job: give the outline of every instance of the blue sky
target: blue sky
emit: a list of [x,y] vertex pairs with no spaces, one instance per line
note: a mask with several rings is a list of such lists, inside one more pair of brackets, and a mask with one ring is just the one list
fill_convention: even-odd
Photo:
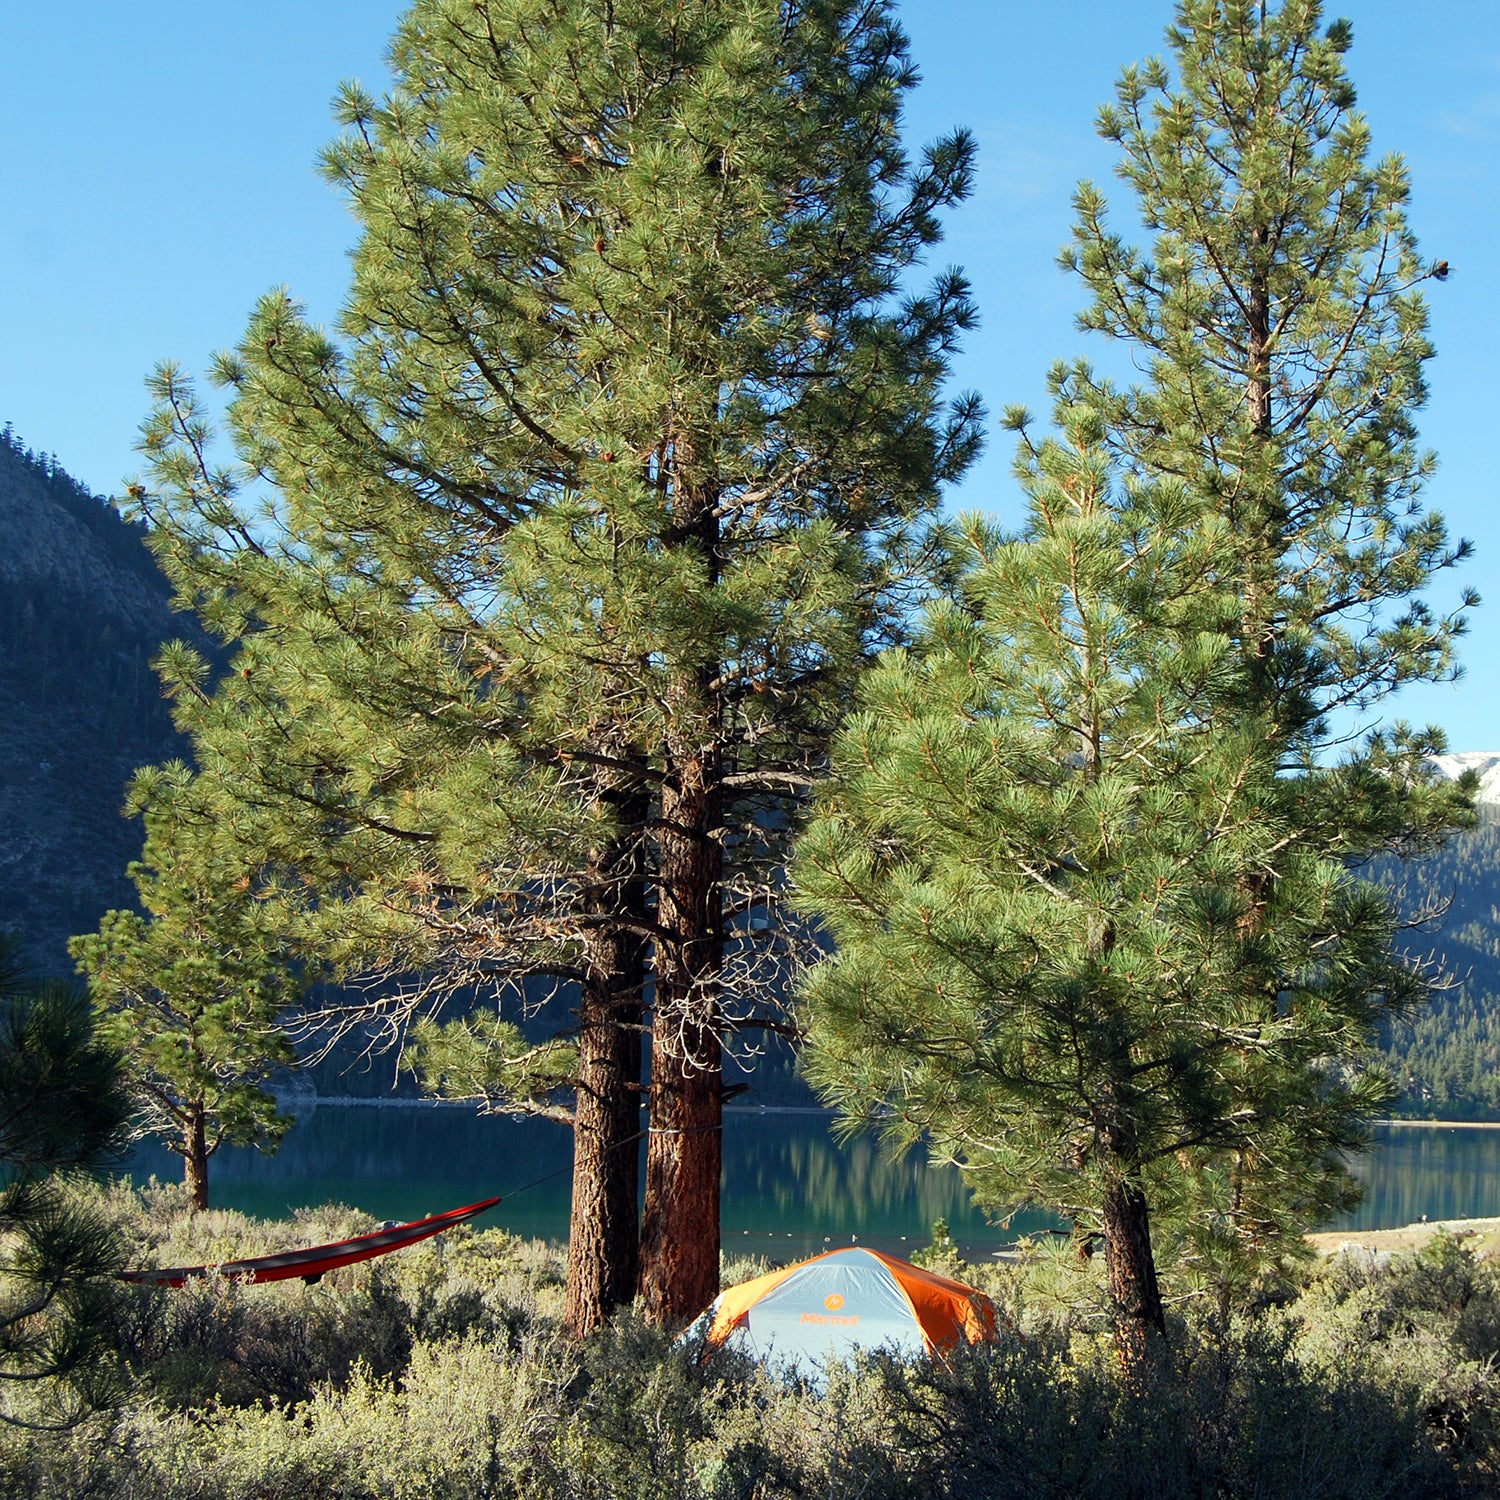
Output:
[[[341,297],[353,227],[337,195],[313,171],[315,155],[332,133],[327,104],[341,78],[383,81],[382,51],[402,5],[385,0],[54,0],[47,6],[0,2],[0,147],[6,167],[0,237],[0,419],[102,494],[117,491],[137,466],[131,445],[147,404],[142,379],[163,356],[202,370],[211,351],[234,343],[258,294],[284,283],[320,317],[332,318]],[[1073,327],[1081,290],[1055,267],[1078,177],[1109,183],[1113,156],[1091,127],[1121,65],[1160,50],[1170,0],[907,0],[901,9],[924,80],[908,111],[914,143],[966,124],[981,148],[977,193],[953,218],[935,261],[967,268],[984,318],[956,370],[956,383],[981,390],[993,411],[1017,400],[1040,410],[1048,364],[1092,347]],[[1451,260],[1455,274],[1431,296],[1437,350],[1422,432],[1443,460],[1429,498],[1480,551],[1462,578],[1494,601],[1474,614],[1463,683],[1407,692],[1391,711],[1445,727],[1454,749],[1500,749],[1500,514],[1496,507],[1499,294],[1494,271],[1500,204],[1500,4],[1495,0],[1347,0],[1327,9],[1355,23],[1350,69],[1379,150],[1405,154],[1415,182],[1412,220],[1426,254]],[[1008,444],[1001,434],[951,503],[1014,516]],[[1459,580],[1446,579],[1433,591],[1436,604],[1452,603]]]

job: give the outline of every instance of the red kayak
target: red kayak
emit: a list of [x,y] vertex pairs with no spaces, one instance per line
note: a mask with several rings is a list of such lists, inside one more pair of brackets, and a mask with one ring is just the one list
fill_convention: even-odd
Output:
[[179,1287],[192,1279],[215,1273],[253,1284],[300,1278],[312,1283],[330,1270],[378,1257],[435,1235],[484,1213],[502,1201],[498,1196],[478,1203],[355,1237],[302,1250],[217,1264],[167,1269],[145,1269],[119,1273],[120,1279],[137,1284]]

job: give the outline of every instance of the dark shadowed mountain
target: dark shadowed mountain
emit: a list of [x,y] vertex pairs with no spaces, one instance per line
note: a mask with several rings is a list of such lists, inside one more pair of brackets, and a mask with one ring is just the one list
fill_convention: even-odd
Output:
[[169,589],[135,527],[67,474],[53,457],[28,451],[7,426],[0,436],[0,925],[19,934],[30,962],[50,975],[72,972],[64,944],[70,935],[93,928],[106,908],[130,903],[133,892],[123,872],[141,843],[140,828],[120,815],[127,782],[136,766],[184,754],[150,664],[162,641],[184,633],[184,622],[169,611]]

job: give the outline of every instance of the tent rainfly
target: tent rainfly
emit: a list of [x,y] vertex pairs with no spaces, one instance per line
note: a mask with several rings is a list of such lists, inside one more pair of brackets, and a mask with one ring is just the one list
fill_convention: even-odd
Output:
[[943,1349],[995,1338],[997,1314],[989,1298],[975,1289],[892,1256],[863,1248],[843,1248],[761,1276],[724,1291],[688,1332],[704,1338],[709,1349],[725,1346],[803,1374],[816,1375],[826,1360],[847,1358],[856,1350],[886,1349],[906,1358],[928,1357]]

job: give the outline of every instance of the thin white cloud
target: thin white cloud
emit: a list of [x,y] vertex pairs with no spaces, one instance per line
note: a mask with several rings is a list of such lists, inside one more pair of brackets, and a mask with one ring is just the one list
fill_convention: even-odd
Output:
[[1486,141],[1495,139],[1500,133],[1500,88],[1483,93],[1468,101],[1461,108],[1441,110],[1435,117],[1437,125],[1445,132],[1465,139]]

